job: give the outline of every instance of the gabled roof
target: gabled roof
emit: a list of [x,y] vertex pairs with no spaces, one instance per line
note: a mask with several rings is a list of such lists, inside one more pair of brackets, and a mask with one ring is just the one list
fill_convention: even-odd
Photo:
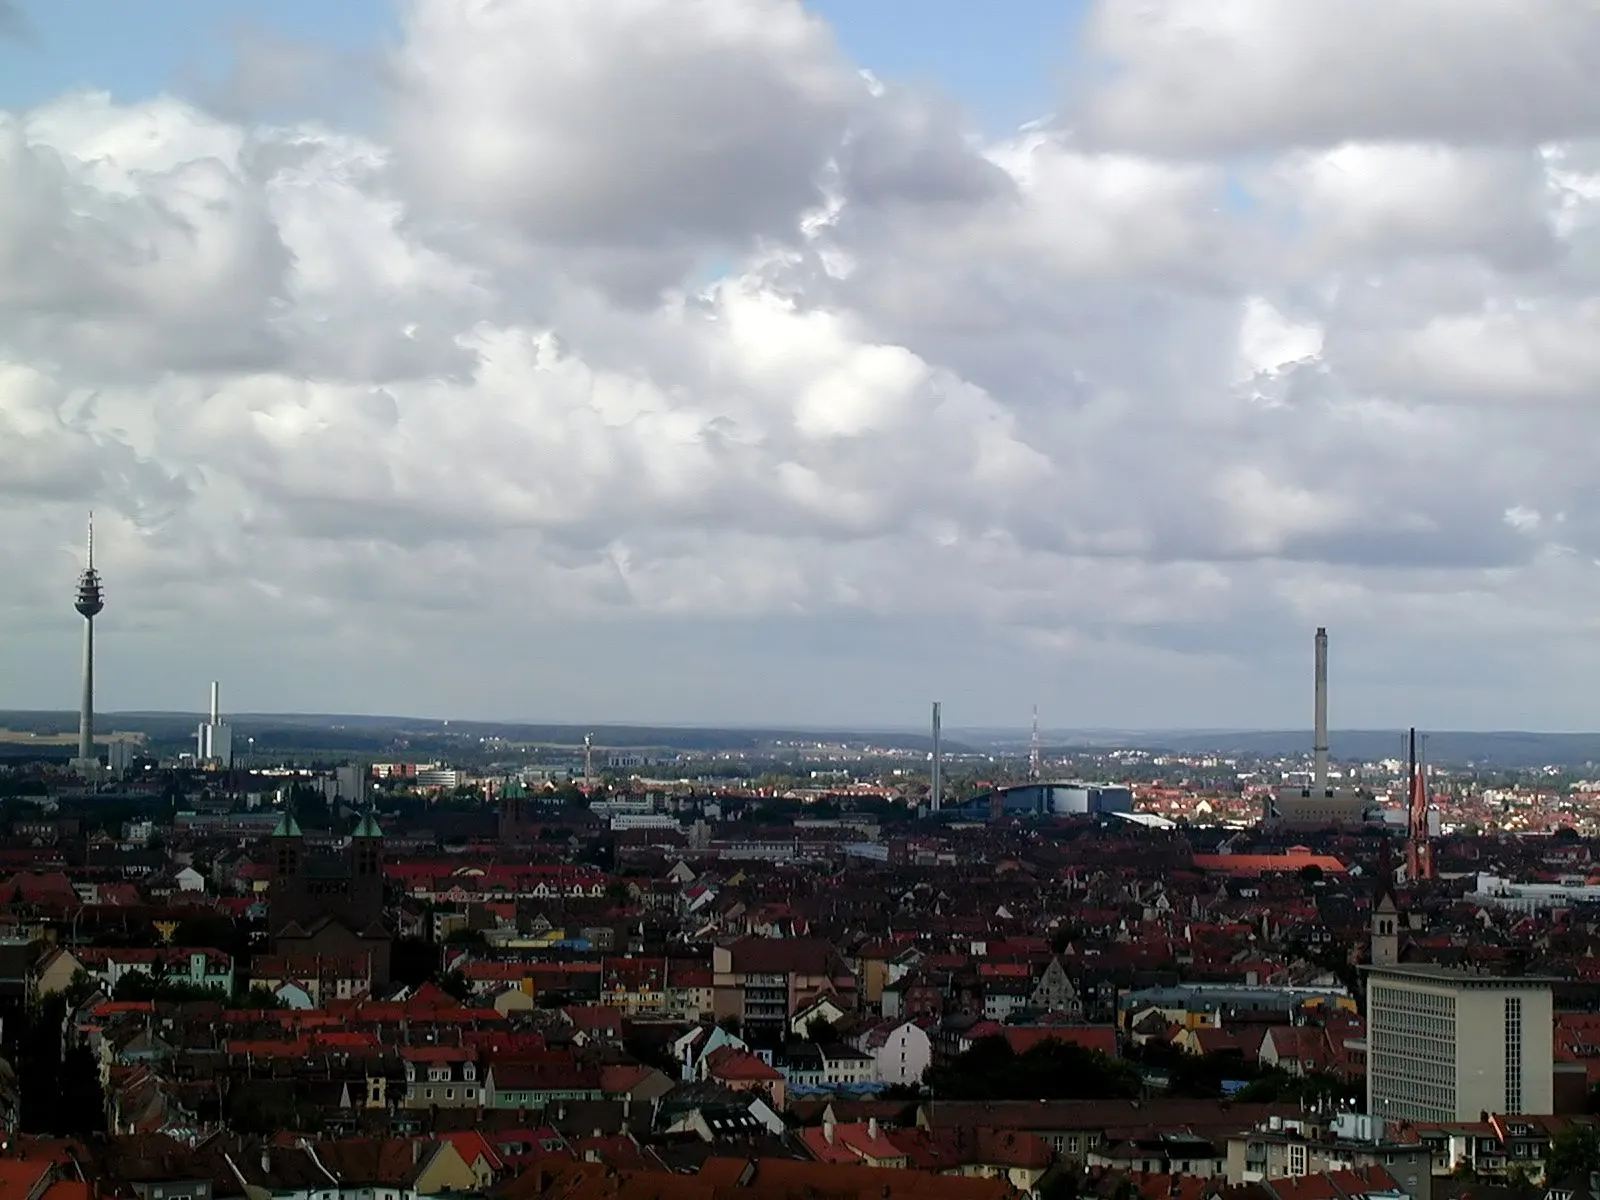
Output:
[[384,835],[370,811],[363,815],[352,835],[355,838],[364,838],[381,839]]
[[294,817],[293,813],[286,808],[271,835],[274,838],[298,838],[303,836],[302,831]]

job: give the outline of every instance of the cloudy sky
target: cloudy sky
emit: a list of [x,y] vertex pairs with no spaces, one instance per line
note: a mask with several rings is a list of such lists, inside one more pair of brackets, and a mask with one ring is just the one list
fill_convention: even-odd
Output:
[[1331,627],[1334,725],[1596,729],[1600,658],[1600,7],[1586,0],[1014,0],[537,0],[0,0],[0,707],[72,707],[80,627],[69,603],[89,507],[109,597],[101,633],[101,707],[198,709],[214,676],[230,709],[589,720],[915,724],[938,696],[952,725],[1077,727],[1297,726],[1308,722],[1311,631]]

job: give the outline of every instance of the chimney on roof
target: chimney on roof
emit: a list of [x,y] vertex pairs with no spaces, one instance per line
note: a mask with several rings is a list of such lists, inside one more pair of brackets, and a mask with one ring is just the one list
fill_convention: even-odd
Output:
[[870,1117],[868,1124],[868,1136],[870,1140],[877,1140],[879,1137],[879,1126],[876,1117]]

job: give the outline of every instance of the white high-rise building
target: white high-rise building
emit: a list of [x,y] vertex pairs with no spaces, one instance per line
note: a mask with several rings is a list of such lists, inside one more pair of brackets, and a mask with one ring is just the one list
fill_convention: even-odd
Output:
[[1392,965],[1367,968],[1368,1113],[1386,1120],[1438,1122],[1477,1121],[1482,1112],[1546,1116],[1553,1111],[1553,1012],[1551,980],[1481,975],[1436,966]]
[[199,765],[227,770],[232,767],[231,727],[220,717],[220,686],[218,681],[211,682],[209,719],[198,726],[196,756]]
[[[358,808],[366,805],[369,770],[364,764],[356,763],[340,766],[335,769],[334,781],[335,795],[347,805]],[[457,778],[453,778],[446,786],[454,787],[458,782]],[[419,786],[426,786],[421,783],[422,772],[418,772]]]
[[121,778],[127,775],[131,769],[134,746],[122,737],[113,737],[108,745],[107,771],[114,777]]

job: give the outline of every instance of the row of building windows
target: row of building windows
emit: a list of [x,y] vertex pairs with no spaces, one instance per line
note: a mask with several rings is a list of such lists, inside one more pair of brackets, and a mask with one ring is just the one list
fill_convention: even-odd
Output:
[[1519,1114],[1522,1110],[1523,1097],[1522,1080],[1522,1044],[1523,1040],[1522,999],[1518,996],[1507,996],[1504,1002],[1505,1072],[1505,1107],[1508,1112]]

